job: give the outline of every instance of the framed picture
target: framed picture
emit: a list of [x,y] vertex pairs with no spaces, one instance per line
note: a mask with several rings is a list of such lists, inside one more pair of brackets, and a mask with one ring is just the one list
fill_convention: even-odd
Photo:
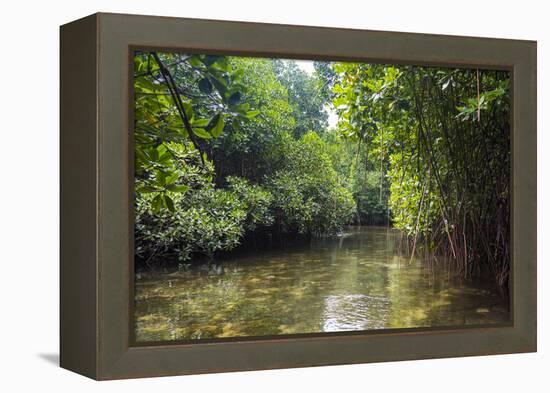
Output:
[[536,42],[527,41],[202,20],[100,13],[61,26],[61,366],[95,379],[108,379],[525,352],[536,351]]

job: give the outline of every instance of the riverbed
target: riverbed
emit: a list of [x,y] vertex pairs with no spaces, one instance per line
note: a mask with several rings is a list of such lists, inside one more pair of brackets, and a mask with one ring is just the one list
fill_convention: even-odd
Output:
[[205,264],[187,269],[137,274],[135,286],[135,337],[137,342],[153,342],[179,340],[383,329],[498,324],[509,321],[508,300],[490,279],[466,280],[455,273],[450,265],[441,260],[413,258],[403,255],[398,249],[400,233],[394,229],[371,227],[350,227],[340,236],[319,238],[302,245],[265,251],[241,253],[218,263]]

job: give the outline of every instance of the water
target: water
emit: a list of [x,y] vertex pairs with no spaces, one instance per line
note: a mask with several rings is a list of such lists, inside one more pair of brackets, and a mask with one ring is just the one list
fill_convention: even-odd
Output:
[[342,237],[316,239],[310,244],[285,250],[270,251],[239,256],[216,265],[207,265],[183,271],[141,274],[136,277],[135,294],[136,342],[142,342],[288,334],[400,328],[469,325],[500,323],[509,321],[507,301],[489,279],[473,281],[461,279],[443,262],[428,261],[402,256],[397,250],[400,232],[383,228],[362,227],[349,229]]

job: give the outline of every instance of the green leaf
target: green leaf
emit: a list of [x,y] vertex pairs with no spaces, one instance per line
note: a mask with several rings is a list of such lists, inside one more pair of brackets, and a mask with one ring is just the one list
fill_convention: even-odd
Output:
[[192,122],[192,125],[195,127],[202,128],[208,125],[208,124],[210,120],[206,118],[201,118],[203,119],[197,119]]
[[246,117],[249,119],[251,119],[255,117],[260,114],[260,111],[258,110],[251,110],[253,111],[249,111],[246,113]]
[[160,185],[160,186],[164,186],[166,183],[166,174],[161,171],[157,171],[156,174],[156,183]]
[[134,72],[137,72],[146,70],[147,63],[145,61],[144,62],[140,56],[134,56]]
[[198,56],[192,56],[187,60],[189,64],[193,66],[194,67],[203,67],[203,63],[202,62],[199,58]]
[[232,120],[231,126],[233,130],[237,133],[241,131],[241,129],[240,125],[238,121],[234,120],[233,122]]
[[157,192],[159,191],[155,188],[150,186],[143,186],[140,190],[139,188],[139,192],[146,194],[147,193],[152,193]]
[[240,115],[245,116],[247,115],[245,114],[249,111],[250,107],[250,104],[248,103],[244,103],[242,104],[237,106],[230,109]]
[[212,118],[206,128],[211,132],[212,136],[216,137],[216,138],[220,136],[223,130],[224,124],[224,119],[220,112]]
[[137,161],[138,160],[144,162],[148,162],[149,160],[147,154],[142,150],[137,147],[136,146],[135,152]]
[[202,60],[205,65],[209,66],[213,64],[218,61],[221,57],[221,56],[210,55],[206,55]]
[[158,128],[158,121],[152,114],[148,112],[144,112],[144,116],[145,116],[150,125],[156,128]]
[[188,119],[192,119],[194,116],[194,112],[191,103],[187,102],[183,102],[183,106],[185,111],[186,116],[187,114]]
[[172,212],[176,211],[175,210],[174,204],[173,200],[167,195],[165,194],[163,195],[164,203],[168,209]]
[[483,95],[481,95],[479,100],[478,104],[480,107],[484,105],[485,101],[485,96]]
[[231,94],[228,100],[229,105],[237,105],[240,103],[242,96],[240,92],[233,92],[235,93]]
[[243,77],[244,75],[244,68],[238,68],[233,72],[231,76],[233,81],[237,81]]
[[151,207],[154,213],[156,213],[160,211],[163,206],[163,201],[162,194],[157,194],[153,199],[151,205]]
[[212,76],[210,80],[211,82],[218,91],[223,99],[225,100],[226,95],[227,93],[227,89],[226,82],[223,76],[219,76],[212,74]]
[[198,84],[199,89],[202,93],[209,94],[211,93],[213,88],[212,83],[207,79],[209,78],[204,78],[200,80]]
[[231,68],[226,56],[206,56],[204,60],[205,63],[209,69],[215,69],[224,72],[231,71]]
[[175,184],[171,185],[167,188],[168,190],[173,192],[182,193],[186,192],[189,188],[189,186],[185,185],[173,185]]
[[167,175],[165,183],[166,185],[170,185],[174,183],[179,178],[179,174],[177,172],[173,172],[175,173],[171,173],[168,177]]
[[155,148],[153,148],[150,153],[151,161],[157,162],[155,161],[157,161],[159,157],[159,153],[157,149]]
[[213,136],[204,129],[200,128],[193,128],[193,133],[197,136],[204,139],[211,139],[212,137]]

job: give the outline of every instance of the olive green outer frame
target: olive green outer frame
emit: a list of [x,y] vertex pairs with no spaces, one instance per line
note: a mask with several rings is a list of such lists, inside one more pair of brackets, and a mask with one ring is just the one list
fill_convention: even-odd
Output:
[[[61,333],[60,362],[62,367],[98,380],[229,371],[265,369],[508,353],[536,352],[536,42],[525,41],[233,22],[98,13],[61,27],[61,269],[60,317]],[[133,256],[133,205],[131,55],[133,48],[145,48],[277,57],[473,67],[511,70],[513,75],[512,152],[512,323],[507,326],[437,329],[421,329],[249,338],[152,346],[134,346],[132,342]]]

